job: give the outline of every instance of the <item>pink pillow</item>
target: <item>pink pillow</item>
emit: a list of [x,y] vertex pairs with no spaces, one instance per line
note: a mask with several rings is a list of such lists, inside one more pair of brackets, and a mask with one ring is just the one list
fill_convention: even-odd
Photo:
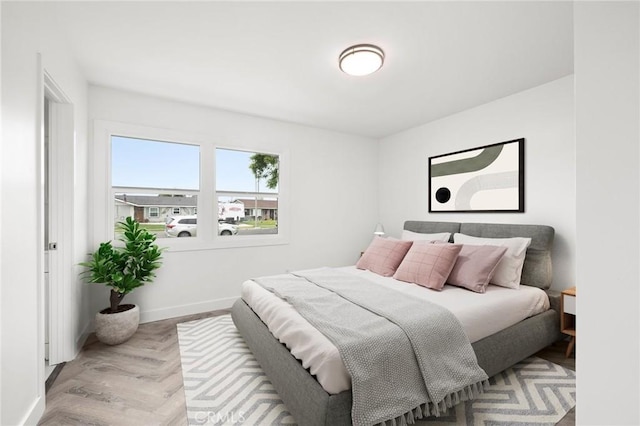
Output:
[[380,275],[387,277],[392,276],[402,261],[413,242],[411,241],[404,241],[388,238],[375,237],[369,246],[358,261],[356,265],[357,269],[365,269]]
[[437,245],[427,241],[415,241],[392,278],[399,280],[413,283],[436,290],[442,289],[455,263],[459,253],[463,245],[443,243]]
[[507,247],[495,246],[489,246],[463,245],[456,262],[447,280],[448,284],[461,287],[480,293],[485,293],[486,288],[494,274],[500,261],[507,250]]

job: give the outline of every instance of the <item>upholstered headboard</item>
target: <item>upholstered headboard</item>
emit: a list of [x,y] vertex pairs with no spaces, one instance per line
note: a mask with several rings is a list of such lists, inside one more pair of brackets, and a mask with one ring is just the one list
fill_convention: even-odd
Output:
[[553,227],[544,225],[497,224],[485,223],[432,222],[428,221],[407,221],[403,224],[405,230],[421,233],[437,233],[444,232],[457,233],[486,238],[501,238],[520,237],[531,238],[531,243],[527,250],[521,280],[521,284],[538,287],[544,289],[549,289],[552,282],[552,271],[551,250],[555,232]]

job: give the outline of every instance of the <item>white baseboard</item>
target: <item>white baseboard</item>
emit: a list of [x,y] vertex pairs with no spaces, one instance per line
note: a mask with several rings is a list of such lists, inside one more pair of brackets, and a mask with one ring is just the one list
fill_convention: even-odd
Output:
[[[37,425],[45,411],[45,400],[44,396],[38,396],[32,404],[30,408],[23,418],[25,420],[20,423],[22,425]],[[44,383],[41,388],[44,392]]]
[[[197,314],[210,311],[224,309],[230,309],[234,302],[240,297],[232,297],[228,298],[218,299],[191,304],[181,305],[152,310],[141,310],[140,314],[140,323],[146,323],[188,315]],[[81,335],[76,342],[77,355],[90,333],[95,332],[95,319],[92,319],[86,326]],[[144,307],[140,306],[141,309]]]
[[76,338],[74,352],[72,360],[76,358],[82,349],[87,339],[94,329],[93,319],[85,324],[84,328],[78,337]]
[[217,299],[208,301],[159,309],[145,311],[141,311],[140,316],[140,323],[144,323],[200,313],[216,310],[231,308],[233,304],[239,297],[231,297],[229,298]]

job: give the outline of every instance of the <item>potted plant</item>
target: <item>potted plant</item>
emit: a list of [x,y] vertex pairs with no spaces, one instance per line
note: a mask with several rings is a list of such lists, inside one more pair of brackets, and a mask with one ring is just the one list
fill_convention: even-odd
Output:
[[99,340],[105,344],[114,345],[122,343],[129,339],[137,330],[139,323],[139,307],[132,304],[120,304],[126,295],[137,288],[151,282],[155,277],[155,270],[161,266],[162,254],[163,249],[159,248],[155,243],[156,237],[138,224],[131,217],[127,217],[124,222],[117,222],[123,235],[118,239],[125,245],[114,247],[110,241],[101,243],[97,251],[91,254],[91,260],[79,264],[87,268],[82,274],[88,278],[88,282],[103,284],[110,288],[110,306],[96,314],[96,334]]

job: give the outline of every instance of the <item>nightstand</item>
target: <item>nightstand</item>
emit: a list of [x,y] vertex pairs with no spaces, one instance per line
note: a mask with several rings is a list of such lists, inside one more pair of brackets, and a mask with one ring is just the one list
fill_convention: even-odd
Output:
[[566,355],[567,359],[569,357],[574,348],[576,337],[576,286],[561,292],[561,332],[570,336],[572,336],[567,348]]

